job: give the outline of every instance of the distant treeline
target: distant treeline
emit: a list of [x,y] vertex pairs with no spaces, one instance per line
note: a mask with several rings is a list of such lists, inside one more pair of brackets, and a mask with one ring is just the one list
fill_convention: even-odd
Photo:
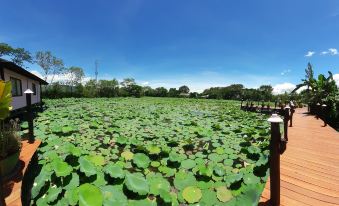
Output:
[[[273,95],[273,88],[269,85],[261,85],[258,89],[246,88],[241,84],[234,84],[224,87],[213,87],[205,90],[201,93],[195,92],[191,92],[188,86],[184,85],[178,88],[173,88],[167,89],[163,87],[153,88],[146,86],[141,86],[137,84],[133,78],[128,78],[120,82],[116,79],[110,80],[89,80],[85,85],[77,84],[73,86],[68,85],[57,82],[51,84],[43,88],[43,97],[48,98],[82,97],[94,98],[92,97],[140,97],[144,96],[157,97],[171,97],[194,98],[220,99],[237,100],[266,101],[287,101],[291,99],[291,95],[287,94],[277,95]],[[300,100],[301,96],[295,93],[292,97],[296,100]]]

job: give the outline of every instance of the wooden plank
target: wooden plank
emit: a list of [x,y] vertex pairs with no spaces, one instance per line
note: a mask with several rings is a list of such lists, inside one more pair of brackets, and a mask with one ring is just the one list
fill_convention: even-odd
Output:
[[[289,140],[286,151],[281,157],[281,205],[299,205],[330,206],[339,205],[339,132],[328,126],[323,128],[323,120],[318,120],[313,116],[304,114],[305,108],[301,109],[297,109],[294,115],[293,122],[293,127],[289,127]],[[268,181],[262,195],[261,202],[262,206],[270,197],[270,184]]]
[[41,141],[36,139],[34,143],[29,143],[27,142],[29,141],[26,140],[22,141],[22,148],[20,153],[19,162],[20,160],[23,165],[22,166],[16,175],[11,180],[6,182],[2,188],[5,194],[5,201],[7,206],[20,206],[22,205],[21,200],[21,188],[23,176],[24,175],[30,161],[35,152],[41,143]]

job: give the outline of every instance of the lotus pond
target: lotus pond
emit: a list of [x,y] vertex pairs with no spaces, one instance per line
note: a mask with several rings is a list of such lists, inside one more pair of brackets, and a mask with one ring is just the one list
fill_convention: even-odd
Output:
[[31,192],[33,205],[71,205],[92,206],[103,205],[107,206],[142,205],[257,205],[268,175],[268,163],[269,125],[266,121],[267,117],[256,113],[249,113],[239,110],[240,103],[231,101],[159,98],[119,98],[71,99],[45,100],[48,108],[35,119],[35,135],[43,142],[38,151],[38,168],[34,170],[36,174]]

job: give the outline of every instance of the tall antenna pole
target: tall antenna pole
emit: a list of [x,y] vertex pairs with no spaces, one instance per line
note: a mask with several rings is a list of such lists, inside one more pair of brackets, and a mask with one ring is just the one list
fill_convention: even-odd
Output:
[[98,69],[98,60],[95,60],[95,78],[97,84]]

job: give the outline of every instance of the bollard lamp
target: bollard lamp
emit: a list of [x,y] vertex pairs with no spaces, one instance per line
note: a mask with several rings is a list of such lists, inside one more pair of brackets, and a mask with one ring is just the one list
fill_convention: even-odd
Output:
[[27,94],[33,94],[34,92],[32,90],[28,89],[27,90],[26,89],[24,93]]
[[267,121],[271,123],[282,123],[283,121],[281,117],[277,114],[272,114],[271,116]]

